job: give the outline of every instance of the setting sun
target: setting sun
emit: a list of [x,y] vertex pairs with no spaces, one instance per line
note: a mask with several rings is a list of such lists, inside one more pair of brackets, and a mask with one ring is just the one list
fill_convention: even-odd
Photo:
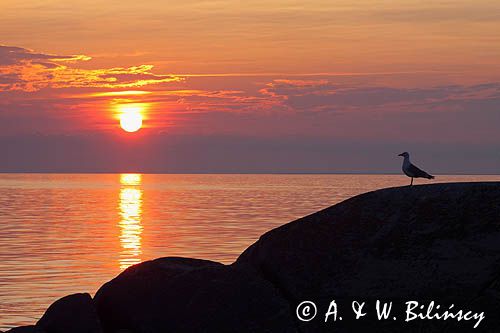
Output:
[[120,121],[120,125],[123,130],[127,132],[135,132],[139,130],[142,126],[143,118],[141,112],[142,112],[142,108],[138,106],[129,105],[119,106],[120,113],[119,117]]

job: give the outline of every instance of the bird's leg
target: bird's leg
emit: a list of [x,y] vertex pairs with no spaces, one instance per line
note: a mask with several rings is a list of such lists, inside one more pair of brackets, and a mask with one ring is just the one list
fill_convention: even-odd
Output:
[[413,184],[413,177],[411,177],[411,182],[410,186],[414,185]]

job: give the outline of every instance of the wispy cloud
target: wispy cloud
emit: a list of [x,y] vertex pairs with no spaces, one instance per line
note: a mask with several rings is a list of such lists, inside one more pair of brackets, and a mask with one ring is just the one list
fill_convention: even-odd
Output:
[[498,99],[500,95],[500,83],[481,84],[469,86],[455,85],[424,88],[407,88],[384,86],[361,86],[341,84],[327,80],[289,80],[279,79],[268,83],[260,90],[261,94],[280,100],[282,104],[290,109],[307,112],[322,111],[386,111],[390,112],[415,111],[432,111],[435,107],[456,102],[473,100]]
[[125,91],[114,91],[102,92],[92,93],[88,95],[85,95],[85,97],[110,97],[129,96],[134,96],[147,95],[152,93],[150,91],[132,90],[127,90]]
[[48,87],[53,88],[127,88],[140,87],[160,83],[180,81],[181,77],[172,75],[156,74],[152,72],[153,66],[144,64],[136,66],[93,69],[84,69],[76,67],[79,62],[91,60],[89,56],[81,55],[57,55],[38,53],[24,48],[8,46],[0,46],[0,91],[12,90],[35,91]]
[[37,53],[35,51],[20,47],[0,45],[0,66],[16,65],[28,62],[32,62],[40,65],[44,65],[50,67],[56,66],[55,62],[65,62],[86,61],[91,59],[91,57],[83,55],[77,55],[65,56],[49,54]]

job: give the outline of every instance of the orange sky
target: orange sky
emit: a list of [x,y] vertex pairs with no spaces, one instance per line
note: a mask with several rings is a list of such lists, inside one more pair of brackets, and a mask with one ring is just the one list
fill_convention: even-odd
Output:
[[[476,145],[487,144],[490,149],[500,143],[496,122],[500,117],[500,3],[496,1],[308,1],[185,1],[173,3],[162,1],[48,1],[40,2],[3,0],[0,13],[0,127],[2,140],[35,135],[69,135],[83,142],[82,135],[122,136],[116,112],[118,104],[144,103],[144,129],[126,138],[152,142],[171,135],[190,136],[194,141],[209,136],[279,141],[280,147],[297,147],[293,140],[344,143],[346,148],[365,144],[396,142],[425,151],[424,146],[439,142],[447,151],[467,144],[470,152],[478,151]],[[498,158],[488,159],[486,149],[480,166],[470,166],[472,171],[496,170]],[[41,162],[16,159],[0,169],[36,168]],[[338,161],[323,162],[315,156],[311,169],[331,170]],[[259,152],[259,144],[255,143],[255,159],[266,159]],[[304,158],[308,148],[294,153],[297,159]],[[222,166],[227,162],[223,157],[216,164]],[[280,169],[277,161],[271,169]],[[28,144],[24,149],[35,149]]]
[[27,1],[3,0],[1,18],[2,44],[26,47],[43,52],[62,54],[86,54],[95,58],[87,67],[117,66],[131,66],[146,63],[155,65],[160,72],[189,73],[235,73],[276,72],[283,73],[413,71],[421,70],[460,71],[490,73],[493,65],[497,75],[499,69],[500,47],[498,29],[500,5],[497,1],[358,1],[232,1],[139,1],[125,0],[104,2],[83,0],[77,1]]

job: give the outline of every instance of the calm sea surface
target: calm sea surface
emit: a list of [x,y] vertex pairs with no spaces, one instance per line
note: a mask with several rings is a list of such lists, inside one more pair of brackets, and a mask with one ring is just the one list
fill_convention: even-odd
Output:
[[[104,283],[132,264],[162,256],[183,256],[201,258],[230,263],[263,233],[273,228],[341,201],[354,195],[374,189],[408,184],[409,179],[399,175],[178,175],[100,174],[0,174],[0,330],[17,325],[34,323],[50,303],[67,294],[86,291],[92,294]],[[500,180],[500,176],[437,176],[438,181],[465,181]]]

